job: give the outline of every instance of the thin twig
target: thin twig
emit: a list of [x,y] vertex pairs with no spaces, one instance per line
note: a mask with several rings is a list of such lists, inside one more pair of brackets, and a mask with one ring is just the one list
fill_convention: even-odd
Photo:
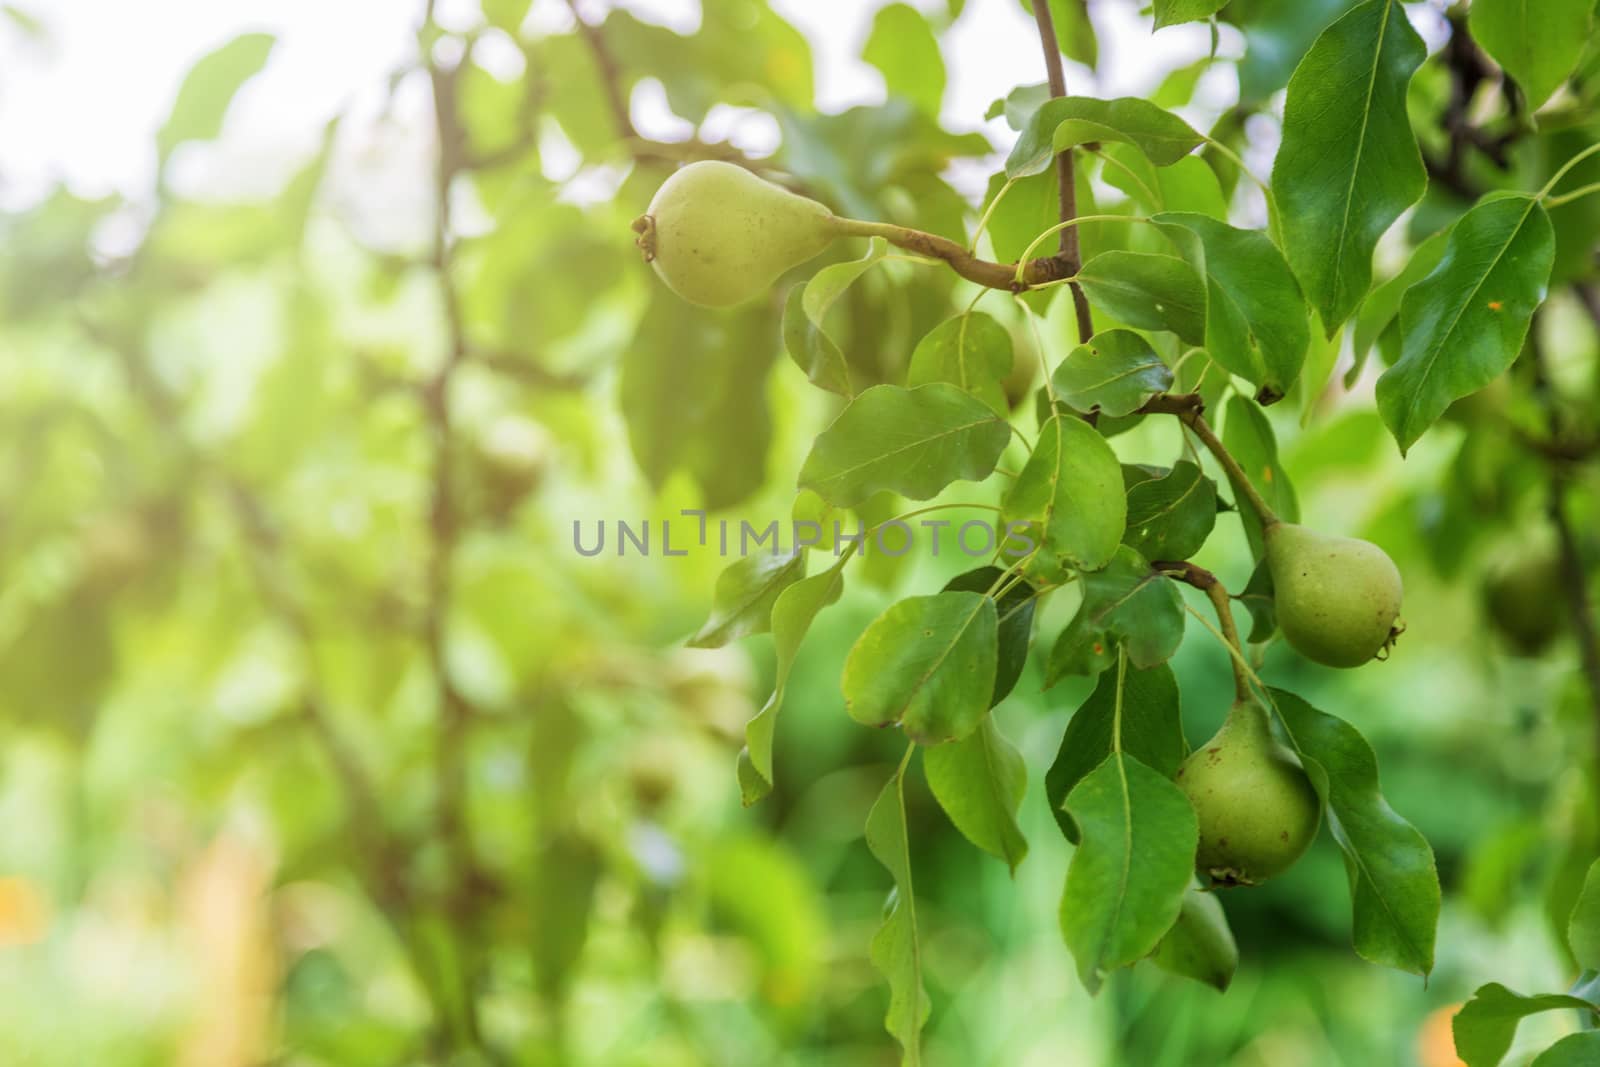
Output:
[[[1047,0],[1033,0],[1032,6],[1044,56],[1051,98],[1066,97],[1067,91],[1061,54]],[[1073,149],[1069,148],[1056,155],[1060,219],[1064,223],[1078,217]],[[1082,265],[1080,240],[1077,227],[1067,227],[1061,231],[1059,248],[1063,276],[1069,277],[1077,274]],[[1068,284],[1072,294],[1080,342],[1086,342],[1093,336],[1094,330],[1090,309],[1084,292],[1076,281]]]
[[1221,581],[1211,572],[1187,561],[1154,561],[1151,567],[1170,578],[1188,584],[1204,592],[1213,605],[1226,644],[1234,655],[1230,656],[1230,665],[1234,679],[1236,700],[1242,702],[1251,700],[1250,679],[1241,668],[1243,648],[1232,612],[1231,599]]

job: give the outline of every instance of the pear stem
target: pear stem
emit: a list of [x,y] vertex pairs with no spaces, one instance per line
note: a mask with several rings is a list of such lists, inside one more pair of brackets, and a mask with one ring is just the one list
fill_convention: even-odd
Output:
[[1245,499],[1257,514],[1264,530],[1277,525],[1282,522],[1256,489],[1248,476],[1207,423],[1198,410],[1178,414],[1179,419],[1190,428],[1213,455],[1227,474],[1237,494]]
[[1230,652],[1230,666],[1234,680],[1236,701],[1244,702],[1252,700],[1250,681],[1244,666],[1243,648],[1232,612],[1231,599],[1224,585],[1212,572],[1187,561],[1157,561],[1151,564],[1157,571],[1172,579],[1188,584],[1204,592],[1213,605],[1225,644]]
[[1066,278],[1070,275],[1060,257],[1052,256],[1033,259],[1024,264],[1020,276],[1016,266],[981,259],[956,242],[935,234],[889,223],[865,221],[835,216],[831,223],[839,235],[882,238],[895,246],[919,255],[943,261],[962,277],[985,287],[1012,292],[1017,292]]

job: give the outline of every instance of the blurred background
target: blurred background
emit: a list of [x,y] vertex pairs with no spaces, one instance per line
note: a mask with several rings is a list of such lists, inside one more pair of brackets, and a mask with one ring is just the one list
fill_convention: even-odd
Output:
[[[887,990],[866,955],[889,886],[860,829],[902,746],[844,715],[837,677],[853,639],[891,599],[953,575],[960,559],[873,558],[804,644],[778,733],[775,794],[745,810],[733,770],[744,727],[774,682],[770,640],[689,650],[723,560],[576,554],[572,523],[671,518],[687,507],[761,525],[788,516],[800,459],[833,407],[781,353],[780,300],[718,317],[676,303],[640,262],[627,226],[678,162],[738,154],[785,174],[843,212],[969,234],[1014,136],[991,102],[1044,76],[1031,16],[1014,0],[925,0],[914,6],[792,0],[277,2],[18,0],[0,7],[0,1065],[878,1065],[898,1062],[882,1023]],[[1033,850],[1014,876],[959,837],[920,784],[909,795],[932,1010],[931,1064],[1450,1065],[1449,1009],[1491,978],[1527,992],[1567,987],[1573,972],[1559,931],[1600,836],[1591,767],[1595,716],[1554,604],[1542,464],[1515,449],[1516,402],[1492,391],[1400,460],[1372,408],[1370,372],[1272,410],[1307,520],[1384,544],[1406,574],[1408,631],[1390,663],[1340,674],[1268,647],[1265,676],[1353,722],[1377,747],[1388,799],[1433,842],[1445,890],[1438,968],[1429,983],[1362,963],[1350,950],[1347,879],[1331,840],[1269,887],[1226,895],[1242,964],[1225,996],[1141,965],[1091,999],[1076,980],[1055,916],[1067,855],[1041,786],[1084,679],[1045,690],[1038,662],[995,715],[1030,767],[1021,821]],[[1061,28],[1075,92],[1152,95],[1268,172],[1287,73],[1341,1],[1237,3],[1254,21],[1152,29],[1138,2],[1093,0]],[[942,273],[893,262],[841,300],[839,339],[881,379],[901,370],[916,338],[972,295]],[[1599,411],[1594,313],[1563,294],[1539,323],[1554,392],[1582,420]],[[1192,740],[1215,728],[1231,694],[1225,657],[1195,632],[1175,660]],[[1199,561],[1241,587],[1251,564],[1227,515]],[[1497,578],[1532,559],[1530,623],[1507,631]],[[1116,439],[1127,459],[1176,452],[1174,427],[1146,426]],[[1573,477],[1573,526],[1600,531],[1593,472]],[[1428,227],[1428,200],[1379,253],[1389,268]],[[1018,341],[1018,398],[1036,362],[1016,310],[992,304]],[[1451,37],[1445,4],[1409,10],[1432,49]],[[1239,219],[1263,221],[1260,194],[1236,176],[1224,186]],[[1523,1024],[1524,1048],[1542,1047],[1572,1021],[1550,1014]],[[1096,210],[1126,210],[1114,180],[1084,177]],[[1069,343],[1070,316],[1045,308],[1044,345]],[[1425,70],[1413,95],[1424,116],[1447,94]],[[1045,640],[1071,617],[1069,602],[1041,613]]]

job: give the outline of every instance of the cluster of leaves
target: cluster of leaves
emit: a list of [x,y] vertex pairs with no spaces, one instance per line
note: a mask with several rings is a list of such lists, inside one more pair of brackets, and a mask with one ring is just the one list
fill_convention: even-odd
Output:
[[[931,792],[966,837],[1015,868],[1028,848],[1015,822],[1027,771],[988,713],[1009,691],[1030,648],[1037,605],[1062,587],[1078,588],[1080,607],[1048,651],[1047,679],[1099,674],[1094,695],[1072,716],[1045,786],[1074,852],[1062,897],[1062,930],[1091,991],[1107,971],[1145,959],[1224,986],[1234,964],[1221,908],[1191,888],[1195,818],[1171,778],[1187,750],[1169,661],[1183,637],[1186,613],[1169,565],[1201,550],[1226,505],[1190,442],[1170,467],[1123,463],[1107,442],[1182,392],[1227,415],[1220,449],[1254,559],[1262,558],[1261,518],[1241,502],[1254,492],[1292,519],[1296,498],[1263,407],[1295,395],[1308,413],[1324,393],[1350,333],[1350,383],[1376,348],[1387,365],[1376,380],[1377,410],[1403,455],[1456,403],[1498,379],[1519,358],[1558,264],[1553,212],[1576,206],[1591,189],[1569,178],[1600,149],[1562,136],[1583,121],[1596,58],[1573,40],[1587,38],[1592,4],[1562,4],[1566,30],[1490,1],[1449,22],[1453,50],[1430,65],[1423,41],[1396,0],[1331,6],[1286,69],[1281,141],[1265,193],[1265,229],[1233,226],[1245,173],[1226,142],[1278,84],[1257,58],[1265,36],[1293,36],[1258,4],[1156,4],[1156,26],[1221,14],[1245,28],[1240,110],[1207,135],[1152,100],[1048,96],[1041,86],[1023,86],[992,108],[1017,130],[1016,144],[991,185],[980,228],[998,261],[1028,260],[1057,229],[1053,158],[1065,151],[1076,161],[1081,259],[1064,283],[1082,288],[1096,319],[1052,366],[1054,282],[1015,295],[1016,311],[1045,370],[1019,471],[1003,471],[1018,390],[1012,330],[971,303],[920,336],[902,367],[883,367],[883,347],[845,343],[829,331],[829,312],[887,256],[875,245],[863,259],[827,266],[789,292],[782,329],[787,351],[812,382],[844,402],[800,468],[798,513],[882,522],[896,499],[943,502],[904,513],[988,504],[940,497],[953,484],[1000,477],[999,516],[1034,532],[1028,547],[887,609],[855,643],[841,680],[848,712],[864,725],[900,727],[913,744],[868,818],[867,840],[896,883],[891,907],[873,950],[892,987],[888,1025],[914,1061],[927,1006],[921,979],[903,793],[907,765],[922,745]],[[1428,844],[1382,800],[1372,751],[1351,725],[1279,690],[1263,691],[1316,787],[1350,875],[1356,949],[1366,958],[1424,975],[1431,969],[1439,889]],[[839,594],[850,553],[808,578],[806,557],[826,551],[798,546],[780,567],[734,563],[719,586],[719,603],[744,605],[745,631],[776,633],[780,684],[749,730],[740,772],[747,803],[771,787],[774,719],[784,699],[782,679],[808,626]],[[1429,110],[1428,87],[1479,46],[1501,64],[1507,142],[1536,141],[1542,158],[1459,204],[1470,145],[1490,135]],[[1407,213],[1435,229],[1388,279],[1373,284],[1379,240]],[[1256,617],[1251,642],[1271,638],[1270,586],[1260,567],[1241,597]],[[931,87],[907,64],[881,64],[891,85]],[[1447,163],[1423,142],[1437,125],[1451,138]],[[1565,97],[1535,119],[1530,114],[1570,80]],[[1599,230],[1592,224],[1570,238],[1587,251]],[[1566,278],[1594,273],[1585,254]],[[1312,15],[1296,12],[1295,31],[1311,29]],[[920,274],[900,295],[919,300]]]

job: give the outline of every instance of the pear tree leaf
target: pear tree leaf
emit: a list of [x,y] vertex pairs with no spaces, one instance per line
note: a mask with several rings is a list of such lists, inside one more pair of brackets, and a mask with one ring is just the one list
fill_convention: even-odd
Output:
[[1119,723],[1123,751],[1169,777],[1175,774],[1188,752],[1181,722],[1180,694],[1174,674],[1166,663],[1144,670],[1128,668],[1125,656],[1118,656],[1118,670],[1102,672],[1095,688],[1068,721],[1057,755],[1045,778],[1046,794],[1053,815],[1066,839],[1075,845],[1081,840],[1076,821],[1062,807],[1067,796],[1080,781],[1111,754]]
[[1532,1061],[1528,1067],[1588,1067],[1600,1061],[1600,1031],[1591,1030],[1566,1036],[1547,1049]]
[[1577,1008],[1594,1014],[1595,1006],[1575,996],[1553,994],[1530,996],[1521,995],[1498,983],[1489,983],[1479,988],[1453,1018],[1452,1027],[1457,1054],[1468,1067],[1496,1067],[1511,1048],[1519,1022],[1525,1017],[1546,1011]]
[[1154,30],[1181,23],[1208,19],[1227,4],[1228,0],[1154,0]]
[[1600,970],[1600,861],[1596,861],[1588,870],[1580,894],[1571,914],[1568,925],[1568,939],[1571,950],[1580,967],[1589,970]]
[[276,38],[266,33],[246,33],[235,38],[196,61],[184,79],[167,119],[157,135],[157,149],[163,165],[178,145],[187,141],[212,140],[219,136],[229,107],[242,86],[263,69],[276,43]]
[[1293,71],[1316,37],[1339,15],[1353,6],[1358,0],[1256,0],[1250,5],[1249,18],[1244,22],[1245,54],[1239,65],[1240,102],[1249,105],[1262,103],[1290,80]]
[[742,557],[731,564],[719,575],[713,596],[713,606],[710,616],[688,643],[691,647],[706,648],[720,647],[747,635],[769,632],[774,604],[781,594],[805,576],[805,554],[803,550],[784,553],[761,552]]
[[1102,412],[1109,416],[1121,416],[1133,413],[1151,397],[1167,391],[1173,380],[1173,374],[1142,335],[1129,330],[1113,329],[1099,333],[1073,350],[1052,374],[1052,383],[1061,401],[1079,412]]
[[956,480],[980,480],[991,473],[1012,434],[1008,423],[983,401],[947,383],[933,383],[909,389],[888,385],[875,386],[858,395],[816,439],[801,471],[799,484],[836,506],[850,507],[885,489],[915,500],[928,500]]
[[990,706],[997,666],[997,614],[994,600],[975,592],[955,591],[904,599],[891,606],[870,625],[849,652],[841,679],[848,712],[859,722],[878,727],[899,724],[911,739],[925,746],[965,738],[977,728]]
[[1252,618],[1252,628],[1246,639],[1248,643],[1255,644],[1268,640],[1277,629],[1275,608],[1274,589],[1270,570],[1265,559],[1260,559],[1245,587],[1236,597],[1246,608]]
[[[1088,0],[1048,0],[1048,6],[1052,15],[1058,47],[1065,56],[1092,69],[1098,63],[1098,41],[1089,13]],[[1032,0],[1021,0],[1022,8],[1032,15]]]
[[1405,292],[1398,319],[1403,343],[1399,360],[1378,380],[1376,393],[1379,411],[1404,455],[1452,402],[1481,388],[1500,375],[1519,354],[1533,313],[1544,300],[1554,258],[1554,234],[1548,215],[1535,197],[1513,194],[1489,194],[1465,214],[1452,228],[1443,258],[1428,276]]
[[1203,215],[1187,212],[1166,212],[1152,217],[1197,272],[1207,279],[1206,350],[1220,366],[1256,385],[1260,403],[1272,403],[1284,395],[1299,374],[1309,339],[1305,304],[1298,285],[1283,256],[1264,232],[1238,229]]
[[1077,277],[1090,301],[1118,320],[1138,329],[1171,331],[1188,344],[1201,345],[1205,343],[1206,288],[1199,275],[1186,261],[1171,255],[1111,249],[1097,255],[1084,264]]
[[1048,100],[1033,113],[1007,160],[1004,171],[1009,178],[1020,178],[1044,172],[1058,152],[1082,144],[1094,142],[1124,142],[1136,145],[1156,165],[1168,165],[1177,162],[1201,144],[1204,138],[1181,118],[1141,98],[1102,99],[1070,96]]
[[1124,542],[1149,560],[1184,560],[1198,552],[1210,535],[1215,524],[1217,500],[1214,483],[1193,462],[1180,461],[1164,476],[1142,481],[1129,489],[1127,526]]
[[1367,0],[1338,19],[1321,34],[1299,64],[1288,85],[1282,140],[1273,168],[1272,184],[1287,257],[1330,337],[1366,295],[1371,282],[1371,261],[1379,236],[1423,193],[1427,178],[1406,108],[1407,87],[1427,53],[1398,0]]
[[1358,954],[1369,961],[1426,977],[1433,967],[1436,928],[1440,905],[1440,887],[1432,851],[1425,837],[1391,808],[1379,789],[1377,762],[1370,746],[1349,723],[1318,710],[1288,691],[1268,690],[1289,737],[1323,803],[1330,831],[1345,856],[1353,903],[1353,942]]
[[1346,387],[1352,386],[1359,376],[1369,354],[1383,332],[1398,316],[1404,292],[1428,275],[1438,264],[1444,253],[1449,231],[1441,230],[1429,236],[1413,249],[1405,266],[1393,276],[1373,287],[1362,304],[1356,316],[1352,337],[1353,362],[1344,379]]
[[938,118],[946,81],[945,70],[937,40],[926,18],[915,8],[903,3],[893,3],[879,9],[873,20],[872,27],[863,51],[863,58],[882,73],[889,97],[907,99],[934,120]]
[[1573,74],[1592,35],[1593,0],[1543,0],[1535,5],[1524,0],[1474,0],[1467,13],[1471,36],[1522,88],[1529,112],[1537,110]]
[[834,565],[825,572],[795,581],[780,592],[770,608],[770,623],[776,654],[774,690],[766,704],[746,725],[746,744],[739,754],[737,767],[742,801],[748,807],[769,793],[773,784],[773,746],[777,716],[783,704],[789,675],[801,643],[817,614],[837,600],[843,589],[843,568],[849,556],[842,554]]
[[907,761],[903,761],[870,810],[866,824],[866,840],[871,853],[890,873],[894,883],[882,924],[872,940],[869,951],[874,964],[888,980],[890,995],[884,1026],[903,1047],[902,1067],[917,1067],[921,1064],[920,1033],[930,1013],[930,1002],[923,983],[923,963],[917,921],[904,790],[904,780]]
[[787,352],[812,383],[823,389],[848,397],[856,395],[847,361],[837,342],[827,333],[824,323],[829,310],[861,276],[885,254],[887,244],[875,238],[870,242],[867,254],[860,259],[824,266],[806,282],[791,289],[785,303],[782,333]]
[[[996,600],[998,649],[994,689],[990,698],[991,707],[999,704],[1014,688],[1025,666],[1031,640],[1037,597],[1036,589],[1027,580],[1016,580]],[[997,585],[1006,573],[1002,568],[990,565],[977,568],[951,579],[944,587],[944,591],[963,591],[986,593]]]
[[973,733],[961,740],[927,749],[924,765],[929,788],[953,823],[973,844],[1006,862],[1013,874],[1029,849],[1015,819],[1026,787],[1026,769],[1020,753],[998,731],[991,716],[987,716]]
[[[1263,411],[1244,397],[1233,396],[1226,405],[1223,441],[1256,490],[1280,519],[1289,522],[1297,521],[1299,516],[1298,500],[1286,470],[1279,459],[1275,435],[1270,422]],[[1235,484],[1234,493],[1239,513],[1254,559],[1259,560],[1264,556],[1264,537],[1260,520]]]
[[1186,795],[1166,776],[1125,752],[1114,738],[1112,754],[1074,786],[1062,805],[1079,827],[1081,839],[1070,860],[1060,910],[1064,938],[1075,959],[1081,981],[1091,993],[1097,992],[1107,972],[1136,962],[1153,952],[1176,922],[1193,875],[1198,837],[1197,817]]
[[1154,570],[1136,550],[1121,545],[1110,565],[1101,570],[1082,574],[1083,600],[1074,619],[1062,632],[1051,652],[1046,670],[1047,687],[1069,674],[1095,674],[1107,667],[1115,644],[1124,646],[1134,667],[1145,669],[1165,662],[1175,653],[1184,633],[1185,617],[1181,596],[1172,581]]
[[981,312],[969,312],[943,321],[919,341],[912,355],[907,380],[908,386],[913,387],[938,382],[948,383],[976,396],[1003,417],[1009,408],[1004,388],[1004,380],[1011,371],[1014,357],[1011,336],[994,318]]
[[1222,992],[1226,991],[1237,968],[1239,956],[1238,947],[1217,894],[1191,886],[1185,893],[1178,919],[1161,942],[1151,959],[1156,966],[1171,973],[1207,984]]
[[1095,429],[1076,417],[1053,415],[1041,428],[1036,446],[1005,499],[1004,517],[1009,529],[1024,523],[1047,563],[1059,561],[1075,568],[1094,570],[1107,565],[1118,548],[1125,528],[1126,506],[1120,464],[1108,443]]
[[1101,145],[1097,153],[1108,165],[1102,168],[1100,177],[1111,186],[1124,192],[1152,213],[1169,212],[1192,212],[1223,220],[1228,216],[1227,204],[1216,172],[1202,155],[1189,155],[1168,166],[1158,168],[1134,146],[1121,143]]

